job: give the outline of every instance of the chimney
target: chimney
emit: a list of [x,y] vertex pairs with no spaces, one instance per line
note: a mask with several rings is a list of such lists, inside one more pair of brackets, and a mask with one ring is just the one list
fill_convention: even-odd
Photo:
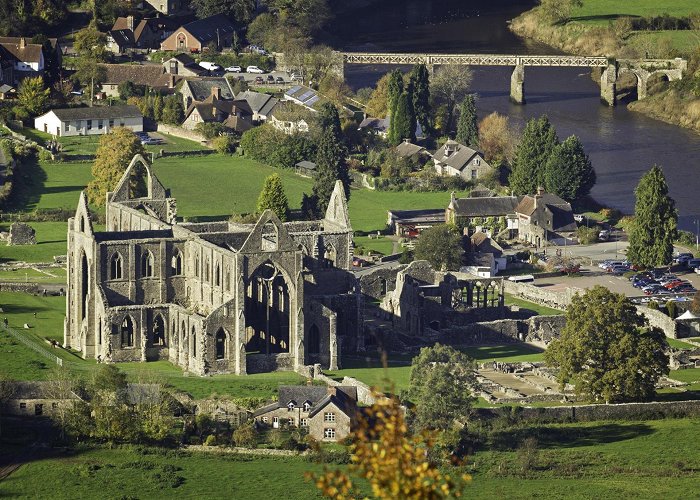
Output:
[[169,75],[168,83],[168,87],[171,88],[175,88],[176,80],[176,76],[172,74]]
[[134,17],[133,15],[129,15],[126,19],[127,19],[127,28],[132,31],[134,30]]
[[337,394],[337,387],[335,386],[328,386],[327,389],[327,394],[334,396]]
[[542,196],[544,193],[545,192],[543,187],[542,186],[538,186],[537,191],[536,197],[538,198]]
[[20,41],[19,48],[22,49],[26,48],[26,38],[24,37],[20,37]]
[[410,138],[405,138],[404,137],[403,142],[407,144],[410,143]]
[[213,98],[217,100],[221,100],[221,88],[215,86],[211,88],[211,94]]

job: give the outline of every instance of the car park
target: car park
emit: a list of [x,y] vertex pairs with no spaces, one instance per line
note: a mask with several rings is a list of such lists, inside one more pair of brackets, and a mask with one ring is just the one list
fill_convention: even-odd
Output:
[[251,65],[246,68],[246,72],[249,73],[254,73],[261,74],[265,72],[257,66]]
[[234,66],[230,66],[226,68],[225,69],[226,72],[240,73],[242,70],[241,66],[235,65]]
[[679,264],[683,264],[690,260],[694,258],[694,256],[692,253],[684,252],[685,253],[680,253],[675,256],[674,258],[674,262]]

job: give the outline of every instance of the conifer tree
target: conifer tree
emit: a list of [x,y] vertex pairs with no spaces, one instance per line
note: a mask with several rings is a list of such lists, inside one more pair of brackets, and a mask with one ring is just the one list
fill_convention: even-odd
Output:
[[544,172],[544,185],[547,191],[557,195],[568,201],[575,201],[588,194],[596,181],[596,174],[588,157],[585,153],[581,141],[575,136],[571,136],[555,147],[545,165]]
[[416,64],[412,69],[410,76],[410,80],[412,88],[413,102],[413,106],[417,122],[421,125],[423,132],[427,134],[431,130],[430,115],[430,90],[429,73],[425,64]]
[[260,213],[267,209],[271,210],[278,216],[281,221],[287,221],[289,209],[288,200],[283,188],[280,175],[276,173],[267,177],[262,190],[257,201],[257,212]]
[[629,236],[628,259],[634,264],[645,267],[652,267],[666,265],[672,261],[673,243],[677,234],[678,213],[675,207],[675,202],[668,194],[668,187],[661,167],[654,165],[641,179],[635,191],[636,198],[635,211],[635,216]]
[[537,119],[532,119],[527,122],[522,138],[517,150],[515,159],[509,179],[510,186],[514,194],[534,194],[539,186],[544,186],[544,167],[558,141],[554,128],[549,121],[546,114]]
[[347,151],[342,141],[342,136],[338,137],[336,127],[331,122],[322,130],[318,145],[316,158],[317,174],[314,180],[313,195],[317,202],[317,214],[324,214],[335,185],[336,180],[341,180],[345,190],[346,198],[350,198],[350,178],[347,164],[345,160]]
[[391,120],[391,125],[389,141],[392,145],[397,145],[405,139],[409,139],[415,142],[416,118],[413,107],[412,97],[409,92],[403,92],[398,98]]
[[157,93],[154,98],[153,103],[153,116],[155,121],[161,121],[164,107],[164,103],[163,98],[161,94]]
[[140,141],[131,130],[124,127],[117,127],[101,137],[96,152],[96,159],[92,168],[92,178],[87,187],[87,193],[89,202],[100,207],[105,203],[106,193],[114,189],[135,154],[145,154],[144,148]]
[[388,105],[388,116],[390,120],[387,136],[390,143],[396,143],[395,123],[394,119],[398,102],[404,90],[404,86],[403,73],[398,69],[391,72],[389,77],[387,93]]
[[478,143],[478,133],[477,116],[474,95],[470,94],[465,97],[460,106],[460,115],[457,128],[456,137],[456,141],[467,146],[476,147]]

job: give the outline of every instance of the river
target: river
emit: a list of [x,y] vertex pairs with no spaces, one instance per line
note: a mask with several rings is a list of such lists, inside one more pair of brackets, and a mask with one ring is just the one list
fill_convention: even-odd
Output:
[[[597,173],[598,181],[591,194],[599,203],[630,213],[634,211],[634,190],[642,174],[654,164],[662,165],[679,212],[679,227],[695,232],[695,220],[700,218],[700,178],[698,171],[700,156],[700,135],[629,111],[622,105],[612,108],[600,104],[599,89],[585,68],[526,68],[525,89],[526,105],[520,106],[509,102],[510,67],[476,67],[474,71],[473,90],[477,95],[477,109],[481,118],[494,111],[508,115],[512,123],[522,128],[527,119],[546,114],[555,126],[560,140],[575,134],[581,139]],[[517,37],[508,30],[507,22],[535,2],[512,0],[491,0],[485,7],[482,0],[386,0],[373,5],[345,13],[342,18],[352,17],[353,23],[339,22],[333,28],[335,46],[345,50],[368,51],[471,53],[550,54],[557,52],[551,47]],[[392,67],[347,65],[346,70],[347,81],[354,89],[370,85]]]

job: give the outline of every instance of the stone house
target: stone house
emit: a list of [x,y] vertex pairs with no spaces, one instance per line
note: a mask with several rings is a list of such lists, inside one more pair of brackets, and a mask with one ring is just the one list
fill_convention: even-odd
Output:
[[221,99],[221,92],[219,87],[212,87],[212,93],[208,98],[203,101],[194,101],[185,112],[185,117],[181,127],[190,130],[194,130],[199,123],[222,123],[228,128],[240,133],[244,132],[254,127],[252,120],[252,113],[244,101],[234,101]]
[[0,59],[7,61],[7,66],[11,67],[12,71],[7,71],[11,78],[4,77],[5,81],[10,84],[16,84],[23,78],[43,75],[45,68],[45,55],[41,44],[30,43],[28,39],[24,37],[0,37]]
[[254,411],[254,419],[257,425],[264,427],[278,428],[289,427],[300,427],[308,429],[309,435],[319,441],[340,441],[346,438],[355,428],[357,409],[357,388],[350,386],[336,386],[330,387],[307,385],[309,386],[280,386],[278,394],[278,401]]
[[308,133],[310,129],[309,125],[313,121],[314,112],[308,109],[292,103],[283,101],[277,104],[270,113],[268,122],[274,127],[288,135],[300,133]]
[[163,64],[164,71],[169,74],[177,75],[186,77],[191,76],[200,76],[208,73],[209,72],[197,64],[188,54],[180,53],[164,61]]
[[121,54],[131,49],[154,49],[158,48],[169,23],[165,18],[144,18],[137,22],[133,16],[118,17],[111,29],[107,34],[107,49],[116,54]]
[[168,94],[175,93],[177,85],[182,78],[178,76],[165,73],[161,65],[140,65],[118,64],[100,64],[100,67],[104,69],[105,80],[101,85],[101,90],[107,97],[119,97],[119,93],[118,89],[119,85],[128,81],[138,86],[146,87],[162,93]]
[[[197,223],[177,222],[177,204],[150,169],[146,160],[136,155],[113,192],[107,194],[104,231],[94,231],[85,193],[81,194],[75,216],[68,220],[68,294],[63,345],[80,351],[83,356],[108,362],[167,360],[194,374],[231,373],[240,374],[296,369],[320,362],[326,369],[337,369],[341,352],[357,352],[361,304],[352,270],[352,232],[342,183],[337,182],[322,220],[283,222],[271,211],[265,211],[254,225],[226,221]],[[131,178],[142,172],[148,193],[134,193]]]
[[166,15],[178,15],[187,14],[189,11],[189,0],[145,0],[145,2],[159,12]]
[[236,96],[236,100],[248,102],[247,103],[253,113],[253,121],[257,123],[263,122],[268,120],[279,103],[280,100],[268,94],[256,92],[248,90],[248,91],[241,92]]
[[540,187],[537,194],[533,196],[529,195],[524,196],[514,210],[518,220],[518,238],[539,248],[549,243],[562,245],[566,242],[573,244],[573,236],[577,229],[577,225],[574,219],[573,211],[570,204],[556,195],[544,192]]
[[56,390],[51,382],[37,381],[13,381],[8,384],[10,394],[3,403],[3,415],[38,417],[53,417],[57,412],[71,408],[75,402],[81,399],[71,391],[62,391]]
[[422,161],[426,160],[432,156],[430,154],[424,147],[411,143],[409,139],[404,139],[404,141],[395,148],[397,155],[402,158],[415,158],[422,163]]
[[[358,126],[358,130],[363,131],[368,131],[376,134],[386,139],[389,130],[391,118],[392,117],[388,116],[385,118],[379,118],[365,117]],[[421,139],[425,137],[421,125],[417,122],[415,134],[417,139]]]
[[473,149],[452,140],[448,140],[442,147],[437,150],[433,156],[436,171],[438,175],[447,176],[460,176],[466,180],[474,180],[481,179],[493,169],[484,159],[481,153]]
[[137,107],[133,105],[116,105],[114,106],[102,106],[54,109],[40,116],[35,119],[34,128],[43,132],[58,136],[97,135],[105,134],[115,127],[123,126],[135,132],[143,131],[143,116]]
[[220,99],[225,100],[234,100],[234,94],[226,78],[219,77],[205,78],[185,78],[179,90],[183,100],[183,108],[188,109],[191,104],[197,101],[201,102],[211,96],[214,88],[218,88]]
[[498,272],[506,269],[507,265],[507,261],[503,254],[503,250],[501,246],[484,232],[478,231],[473,234],[470,239],[470,250],[467,256],[467,265],[460,270],[480,277],[489,278],[496,276]]
[[482,231],[491,232],[494,226],[509,230],[509,237],[514,237],[517,233],[518,227],[515,215],[515,209],[521,199],[515,196],[495,197],[480,197],[456,198],[452,192],[451,200],[445,212],[445,221],[461,227],[469,227],[471,232]]
[[229,19],[223,14],[216,14],[216,15],[190,22],[178,28],[160,44],[160,50],[177,51],[200,52],[211,44],[215,45],[220,49],[226,47],[230,47],[232,43],[232,39],[235,28]]

